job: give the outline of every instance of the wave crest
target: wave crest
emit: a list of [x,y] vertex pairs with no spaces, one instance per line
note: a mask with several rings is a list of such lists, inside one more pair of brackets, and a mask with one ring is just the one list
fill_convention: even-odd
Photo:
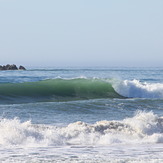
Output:
[[145,82],[143,83],[138,80],[131,80],[133,81],[127,80],[123,80],[125,81],[121,81],[117,83],[115,83],[113,84],[114,88],[117,92],[123,96],[127,97],[136,98],[163,98],[163,84],[161,83],[149,83]]
[[137,80],[133,80],[129,81],[130,80],[119,81],[111,79],[100,79],[94,78],[92,79],[84,78],[64,79],[58,78],[56,79],[51,79],[42,81],[34,82],[18,83],[14,83],[0,84],[0,103],[9,103],[7,104],[14,103],[18,103],[41,102],[48,102],[59,101],[82,100],[93,99],[108,98],[163,98],[163,84],[159,83],[143,83]]
[[28,102],[57,101],[61,101],[78,100],[87,99],[108,98],[122,98],[114,89],[110,83],[106,81],[99,79],[98,79],[73,78],[75,79],[52,79],[41,81],[36,82],[20,83],[16,83],[0,84],[0,102],[3,103],[21,103]]

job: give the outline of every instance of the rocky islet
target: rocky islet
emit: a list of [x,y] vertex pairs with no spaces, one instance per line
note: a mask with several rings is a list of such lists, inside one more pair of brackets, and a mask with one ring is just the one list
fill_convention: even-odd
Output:
[[4,66],[0,65],[0,70],[26,70],[26,68],[25,67],[21,65],[18,67],[14,64],[10,64],[12,65],[8,64],[6,65],[2,65]]

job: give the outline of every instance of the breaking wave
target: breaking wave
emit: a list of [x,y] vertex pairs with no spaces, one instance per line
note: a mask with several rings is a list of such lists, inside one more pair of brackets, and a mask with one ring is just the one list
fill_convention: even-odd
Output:
[[16,118],[14,119],[0,119],[0,133],[4,133],[0,135],[0,145],[3,146],[44,146],[81,145],[98,145],[121,144],[132,144],[155,143],[163,143],[163,118],[159,117],[151,112],[138,112],[134,117],[125,119],[121,121],[99,121],[94,124],[90,124],[83,122],[70,123],[69,125],[64,127],[60,127],[48,125],[44,125],[38,124],[40,125],[33,124],[29,121],[24,122],[20,122],[20,120]]
[[74,79],[51,79],[42,81],[34,82],[18,83],[14,83],[0,84],[0,103],[15,103],[28,102],[49,101],[61,101],[78,100],[85,99],[106,98],[122,98],[122,96],[117,93],[109,82],[103,80],[97,79],[93,79],[78,78]]
[[121,81],[110,79],[90,79],[84,78],[64,79],[58,78],[56,79],[52,79],[35,82],[17,83],[8,83],[0,84],[0,103],[3,104],[7,103],[8,104],[16,103],[39,102],[65,101],[74,100],[99,99],[97,98],[163,98],[163,83],[143,83],[137,80],[130,80],[132,81],[127,80]]
[[117,92],[123,96],[131,98],[163,98],[163,84],[161,83],[153,83],[141,82],[138,80],[123,80],[125,81],[116,82],[118,83],[113,83],[114,88]]

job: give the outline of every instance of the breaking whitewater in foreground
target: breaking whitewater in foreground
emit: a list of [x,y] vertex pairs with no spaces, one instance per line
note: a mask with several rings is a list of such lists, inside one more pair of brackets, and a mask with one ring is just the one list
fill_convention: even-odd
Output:
[[0,124],[1,128],[0,129],[1,133],[8,133],[0,136],[0,144],[11,147],[11,145],[18,146],[16,145],[25,146],[47,146],[82,145],[82,146],[89,145],[87,146],[95,145],[99,145],[122,144],[129,144],[131,145],[147,143],[163,143],[163,117],[159,117],[151,112],[146,113],[144,112],[138,112],[135,116],[131,118],[127,118],[121,121],[99,121],[93,124],[91,124],[79,121],[74,123],[70,123],[70,124],[64,127],[60,127],[49,125],[43,125],[39,124],[35,125],[28,121],[21,123],[19,119],[15,118],[13,120],[7,119],[1,119]]
[[107,68],[99,69],[95,68],[87,69],[30,69],[26,71],[0,71],[0,162],[92,162],[114,162],[118,163],[123,162],[163,162],[163,77],[159,74],[163,73],[163,68]]
[[[42,162],[43,159],[45,163],[46,162],[52,161],[59,162],[81,162],[85,161],[92,162],[98,162],[102,161],[107,162],[140,162],[138,161],[145,162],[158,162],[163,160],[163,149],[162,145],[163,141],[163,117],[161,118],[151,112],[138,112],[134,117],[125,119],[120,121],[99,121],[93,124],[91,124],[79,121],[74,123],[70,123],[69,125],[62,127],[52,125],[36,124],[32,124],[31,121],[21,122],[18,118],[10,119],[1,119],[0,124],[0,133],[5,133],[0,135],[0,143],[1,145],[0,150],[6,152],[1,154],[1,161],[3,160],[9,162],[22,162],[20,161],[27,162]],[[12,155],[17,151],[17,154]],[[7,159],[6,156],[10,156]],[[26,160],[23,160],[25,156]]]

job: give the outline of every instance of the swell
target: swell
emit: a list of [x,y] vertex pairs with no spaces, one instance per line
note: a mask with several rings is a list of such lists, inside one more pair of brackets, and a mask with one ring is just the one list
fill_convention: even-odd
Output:
[[78,78],[76,79],[52,79],[41,81],[36,82],[16,83],[12,83],[0,84],[0,103],[19,103],[48,101],[63,101],[76,100],[86,99],[107,98],[123,98],[123,96],[119,95],[114,89],[110,83],[99,79],[90,79]]

